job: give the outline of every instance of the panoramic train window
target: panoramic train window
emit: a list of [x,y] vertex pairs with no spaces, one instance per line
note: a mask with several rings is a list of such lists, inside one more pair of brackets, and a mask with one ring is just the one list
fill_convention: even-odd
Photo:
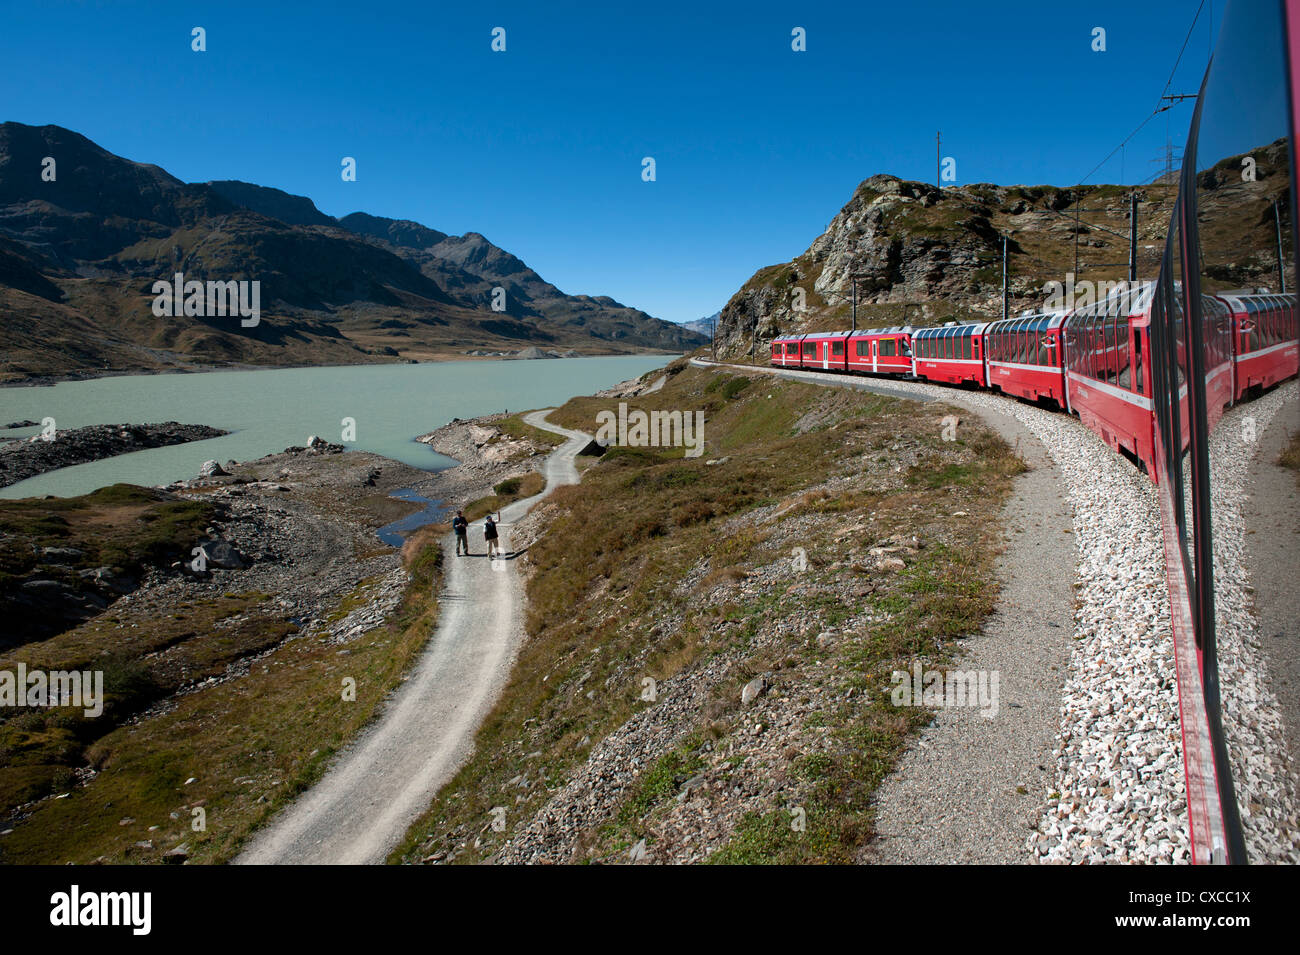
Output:
[[841,341],[832,342],[832,355],[844,355],[844,346]]

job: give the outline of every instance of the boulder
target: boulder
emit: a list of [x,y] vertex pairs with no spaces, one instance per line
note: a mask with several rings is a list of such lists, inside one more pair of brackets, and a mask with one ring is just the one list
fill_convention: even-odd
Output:
[[201,544],[208,565],[223,569],[242,569],[247,566],[242,555],[234,546],[224,539],[219,539]]
[[201,466],[199,472],[199,477],[204,477],[227,476],[229,473],[215,460],[207,460]]

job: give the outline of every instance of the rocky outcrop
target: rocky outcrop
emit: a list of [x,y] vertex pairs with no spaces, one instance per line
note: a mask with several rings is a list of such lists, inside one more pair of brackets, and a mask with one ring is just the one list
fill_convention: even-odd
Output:
[[[209,439],[227,434],[225,430],[203,425],[189,425],[172,421],[158,424],[130,425],[96,425],[56,432],[49,438],[39,435],[0,448],[0,487],[7,486],[37,475],[58,469],[135,451]],[[214,460],[205,464],[217,465]]]
[[[1001,264],[1003,235],[1008,239],[1008,297],[1011,314],[1042,305],[1046,281],[1063,281],[1074,267],[1075,233],[1079,233],[1080,260],[1087,278],[1124,279],[1128,249],[1128,187],[1098,186],[1072,188],[974,185],[944,188],[877,174],[860,183],[853,196],[803,254],[790,262],[761,269],[732,297],[717,319],[717,350],[722,358],[763,351],[776,335],[850,327],[855,277],[858,327],[936,324],[946,320],[987,320],[1000,317],[1002,308]],[[1144,249],[1161,243],[1172,205],[1172,189],[1159,185],[1139,189],[1139,242]],[[1080,199],[1090,212],[1078,226],[1064,211]],[[1154,269],[1156,252],[1147,250],[1139,266]]]

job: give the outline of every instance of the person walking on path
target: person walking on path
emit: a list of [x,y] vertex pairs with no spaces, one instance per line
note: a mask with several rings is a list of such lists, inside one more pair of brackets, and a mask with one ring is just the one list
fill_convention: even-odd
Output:
[[[489,559],[498,556],[498,536],[497,525],[490,512],[485,519],[484,528],[484,536],[487,547]],[[499,512],[496,520],[500,519]]]
[[458,510],[452,522],[452,527],[455,533],[456,541],[456,556],[462,556],[462,551],[465,556],[469,556],[469,551],[467,534],[468,530],[468,522],[465,518],[462,511]]

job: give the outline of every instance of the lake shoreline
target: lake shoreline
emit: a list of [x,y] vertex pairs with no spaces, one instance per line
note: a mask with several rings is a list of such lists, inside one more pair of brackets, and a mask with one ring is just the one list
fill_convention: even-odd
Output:
[[[62,384],[128,377],[151,377],[197,375],[227,372],[278,371],[301,369],[359,368],[437,364],[498,362],[510,360],[545,361],[555,358],[531,358],[448,354],[428,356],[420,359],[387,359],[372,362],[326,363],[253,364],[235,363],[217,365],[189,364],[168,368],[110,369],[100,371],[81,370],[58,374],[38,374],[15,379],[0,379],[0,391],[7,389],[51,387]],[[578,358],[625,358],[681,356],[682,352],[666,352],[647,349],[631,352],[612,351],[571,356]]]
[[183,424],[174,420],[160,423],[95,425],[55,432],[46,440],[40,435],[24,438],[17,438],[0,447],[0,487],[7,487],[25,480],[64,468],[109,458],[122,454],[210,439],[228,434],[227,430],[200,424]]

